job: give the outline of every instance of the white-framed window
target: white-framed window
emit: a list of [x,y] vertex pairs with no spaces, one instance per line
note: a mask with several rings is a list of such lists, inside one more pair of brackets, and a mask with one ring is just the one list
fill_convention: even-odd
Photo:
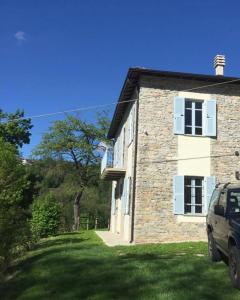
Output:
[[184,179],[184,214],[202,214],[204,211],[204,177],[197,177],[185,176]]
[[193,99],[185,99],[185,134],[196,135],[202,135],[203,133],[203,101],[197,101]]
[[173,200],[174,214],[179,214],[206,215],[207,213],[210,200],[213,191],[215,187],[215,183],[216,181],[215,176],[208,176],[204,177],[200,176],[188,176],[178,175],[173,177]]
[[216,136],[217,131],[216,104],[216,99],[202,100],[190,99],[186,98],[176,97],[174,99],[174,134],[182,134],[204,136],[212,136],[210,137]]

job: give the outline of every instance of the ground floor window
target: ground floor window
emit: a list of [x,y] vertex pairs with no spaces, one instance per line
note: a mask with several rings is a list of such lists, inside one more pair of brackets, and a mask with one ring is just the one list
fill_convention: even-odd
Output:
[[184,213],[187,214],[202,214],[204,211],[204,177],[195,177],[185,176],[184,179]]

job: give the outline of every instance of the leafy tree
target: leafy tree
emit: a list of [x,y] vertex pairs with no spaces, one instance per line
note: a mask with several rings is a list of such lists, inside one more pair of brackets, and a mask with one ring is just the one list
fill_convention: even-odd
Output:
[[29,144],[31,135],[30,131],[33,126],[31,124],[31,120],[29,119],[25,119],[24,116],[24,112],[19,110],[16,111],[16,113],[4,113],[1,109],[0,112],[0,136],[3,140],[12,144],[18,147],[22,147],[24,143],[25,144]]
[[34,202],[32,208],[32,212],[31,229],[33,233],[34,236],[38,238],[41,237],[45,237],[57,234],[59,230],[61,223],[61,210],[60,206],[58,202],[52,193],[49,193],[43,197],[37,198]]
[[49,158],[47,159],[35,160],[34,163],[27,166],[29,177],[34,178],[36,196],[41,198],[50,192],[56,197],[61,208],[62,213],[61,218],[61,230],[66,231],[72,230],[72,222],[73,218],[72,207],[72,202],[74,198],[74,194],[76,189],[72,190],[68,185],[68,181],[72,187],[73,184],[71,180],[71,172],[75,171],[73,167],[73,163],[69,161],[59,160],[54,160]]
[[74,229],[79,230],[80,204],[84,191],[96,177],[96,170],[95,165],[98,165],[102,154],[101,143],[102,141],[106,141],[106,136],[109,123],[106,114],[98,115],[97,124],[88,123],[77,117],[69,116],[64,121],[57,121],[53,123],[48,132],[44,134],[42,141],[35,151],[34,154],[43,158],[51,158],[57,160],[62,160],[72,162],[72,171],[68,178],[68,186],[74,193]]
[[24,167],[20,162],[18,152],[15,146],[0,139],[0,237],[1,235],[0,244],[0,265],[7,266],[13,254],[18,246],[26,244],[29,240],[29,234],[30,234],[28,225],[29,213],[28,209],[31,199],[29,199],[29,191],[31,188],[31,183],[28,179]]
[[17,249],[27,246],[31,238],[30,235],[30,229],[28,225],[28,221],[30,217],[29,208],[33,195],[33,184],[29,179],[21,162],[17,148],[30,141],[30,130],[32,127],[30,119],[24,119],[24,115],[23,111],[18,110],[13,114],[4,113],[1,109],[0,111],[0,238],[0,269],[2,266],[6,267]]
[[[35,196],[41,198],[50,192],[55,196],[61,208],[61,231],[71,231],[73,226],[73,211],[72,207],[74,199],[79,187],[78,176],[74,167],[74,163],[70,161],[47,159],[42,159],[40,160],[35,160],[34,163],[27,165],[28,178],[35,182],[34,190]],[[90,223],[89,227],[94,226],[95,217],[98,218],[100,226],[107,226],[109,217],[109,212],[111,193],[111,183],[101,180],[99,176],[99,165],[97,164],[91,172],[95,172],[95,176],[84,191],[80,205],[81,215],[81,219],[84,215],[89,217]]]

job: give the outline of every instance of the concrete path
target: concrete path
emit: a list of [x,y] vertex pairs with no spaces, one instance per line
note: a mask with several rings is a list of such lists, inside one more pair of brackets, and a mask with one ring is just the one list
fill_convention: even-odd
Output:
[[101,238],[106,245],[111,247],[121,245],[128,246],[133,245],[133,244],[126,241],[121,240],[119,236],[116,234],[114,234],[109,231],[95,231],[97,235]]

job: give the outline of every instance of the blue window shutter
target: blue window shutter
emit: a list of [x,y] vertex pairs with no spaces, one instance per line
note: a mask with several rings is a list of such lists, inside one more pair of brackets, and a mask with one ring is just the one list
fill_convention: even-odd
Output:
[[122,129],[119,139],[119,167],[122,168],[123,166],[123,129]]
[[118,158],[118,142],[116,141],[114,145],[114,159],[113,164],[114,162],[113,166],[116,167],[117,166]]
[[126,198],[126,178],[124,178],[123,182],[123,186],[121,198],[123,212],[125,210]]
[[128,132],[129,136],[128,134],[128,143],[130,144],[133,138],[133,108],[130,112],[129,119],[129,125],[128,130],[129,128]]
[[174,134],[184,134],[184,130],[185,120],[184,116],[185,110],[185,100],[184,98],[176,97],[174,99]]
[[134,139],[135,129],[136,115],[136,108],[135,103],[132,108],[132,141]]
[[204,102],[204,124],[205,130],[204,135],[209,136],[216,136],[217,131],[216,127],[217,123],[216,116],[216,101],[215,99],[211,99]]
[[205,214],[207,214],[210,201],[213,191],[216,185],[216,177],[214,176],[208,176],[210,177],[205,177],[204,182],[204,202],[205,210]]
[[115,188],[113,184],[112,187],[112,202],[111,213],[114,215],[116,212],[116,203],[115,196],[115,192],[116,186]]
[[184,214],[184,176],[174,176],[173,183],[173,191],[174,209],[174,214]]
[[126,185],[125,192],[125,202],[124,213],[126,214],[130,213],[128,212],[129,202],[129,178],[126,178],[125,185]]

